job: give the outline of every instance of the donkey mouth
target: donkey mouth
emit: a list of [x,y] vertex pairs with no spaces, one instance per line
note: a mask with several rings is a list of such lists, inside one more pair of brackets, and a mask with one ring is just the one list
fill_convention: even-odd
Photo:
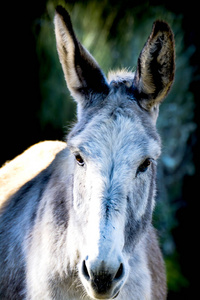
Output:
[[102,296],[98,296],[94,298],[93,296],[92,299],[97,300],[112,300],[117,298],[120,292],[116,292],[118,293],[114,296],[110,298],[111,297],[100,295]]
[[89,294],[92,299],[99,300],[109,300],[116,299],[118,296],[120,292],[119,290],[117,291],[114,290],[114,291],[102,293],[99,293],[93,290],[92,292],[92,296],[91,294],[91,290]]

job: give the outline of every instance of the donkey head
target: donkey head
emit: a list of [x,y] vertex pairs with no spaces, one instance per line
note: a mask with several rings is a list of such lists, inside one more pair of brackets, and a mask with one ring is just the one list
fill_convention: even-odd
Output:
[[95,299],[112,299],[119,293],[129,276],[130,259],[147,231],[150,223],[154,204],[156,168],[156,161],[160,154],[160,141],[155,126],[159,105],[170,89],[174,76],[174,41],[172,32],[168,25],[162,21],[155,22],[151,33],[139,57],[136,72],[132,73],[124,72],[112,73],[107,80],[94,58],[89,53],[78,41],[73,30],[69,15],[62,7],[58,7],[55,18],[55,28],[58,53],[68,87],[77,102],[78,110],[78,121],[68,137],[68,146],[72,155],[74,179],[73,188],[73,223],[79,233],[82,247],[77,246],[80,259],[78,267],[79,277],[89,296]]

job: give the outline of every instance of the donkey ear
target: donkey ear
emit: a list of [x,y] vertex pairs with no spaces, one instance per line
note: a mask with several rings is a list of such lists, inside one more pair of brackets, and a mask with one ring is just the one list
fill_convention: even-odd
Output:
[[140,103],[143,108],[149,111],[154,114],[154,110],[157,115],[159,104],[168,93],[173,82],[175,69],[175,50],[174,39],[173,34],[169,26],[166,22],[160,21],[156,21],[153,25],[152,31],[143,49],[140,54],[138,61],[136,73],[135,72],[134,84],[137,92],[137,96]]
[[88,105],[91,100],[91,94],[108,94],[108,90],[109,88],[105,77],[103,73],[95,60],[89,53],[81,44],[76,37],[72,25],[69,14],[62,6],[58,6],[56,10],[55,18],[54,19],[57,48],[60,60],[64,73],[67,85],[72,95],[78,103],[83,108]]

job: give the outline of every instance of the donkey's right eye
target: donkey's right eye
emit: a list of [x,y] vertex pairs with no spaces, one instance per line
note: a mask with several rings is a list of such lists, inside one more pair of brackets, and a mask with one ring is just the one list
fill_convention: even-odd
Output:
[[75,157],[78,164],[78,165],[83,166],[85,165],[83,164],[85,164],[83,159],[80,154],[76,154]]

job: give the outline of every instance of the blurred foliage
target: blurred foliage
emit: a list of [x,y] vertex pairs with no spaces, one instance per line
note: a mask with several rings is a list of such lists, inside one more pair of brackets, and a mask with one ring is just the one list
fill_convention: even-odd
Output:
[[178,261],[177,253],[175,251],[172,255],[165,258],[165,262],[167,271],[167,282],[168,290],[171,291],[178,292],[180,291],[182,287],[188,287],[189,283],[187,279],[181,274],[181,269],[179,264]]
[[129,1],[118,1],[114,6],[113,1],[78,1],[66,4],[65,1],[58,1],[48,0],[46,8],[46,13],[41,19],[36,20],[34,28],[37,42],[37,52],[40,65],[40,87],[43,100],[39,114],[42,127],[52,124],[56,128],[61,128],[65,131],[66,125],[75,118],[75,105],[70,96],[66,86],[56,50],[56,46],[54,34],[53,18],[56,4],[61,4],[67,8],[70,13],[77,36],[82,43],[94,56],[105,73],[112,69],[124,67],[134,71],[139,54],[151,30],[153,22],[157,19],[163,19],[169,23],[174,31],[176,44],[176,75],[173,87],[169,95],[160,107],[160,114],[157,125],[163,142],[163,153],[160,159],[158,171],[158,187],[157,206],[154,217],[154,222],[160,233],[162,246],[166,259],[169,289],[177,290],[182,286],[186,286],[187,282],[181,274],[181,269],[178,263],[178,259],[171,232],[177,225],[175,215],[178,207],[176,200],[180,195],[183,177],[187,174],[193,174],[194,168],[191,155],[188,151],[187,143],[191,134],[195,128],[193,120],[194,103],[193,96],[189,90],[193,74],[193,69],[189,62],[191,56],[194,50],[191,46],[187,50],[184,45],[184,34],[181,26],[183,15],[178,16],[161,6],[148,6],[148,1],[136,6],[131,6]]

